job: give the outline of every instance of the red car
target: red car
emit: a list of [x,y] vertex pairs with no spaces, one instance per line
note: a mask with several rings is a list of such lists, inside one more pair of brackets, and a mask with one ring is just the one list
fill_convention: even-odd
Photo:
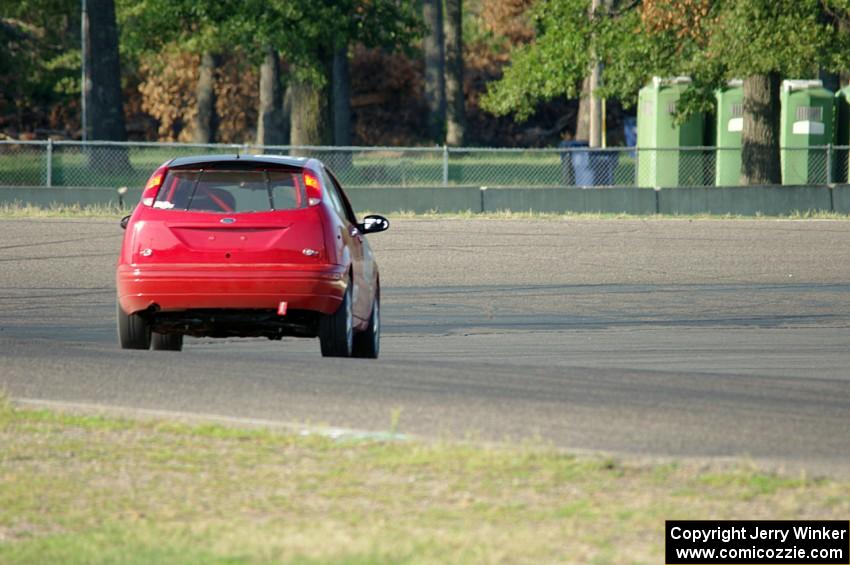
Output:
[[386,217],[371,215],[359,222],[336,177],[317,159],[274,156],[215,155],[172,159],[157,169],[148,181],[136,210],[121,222],[126,231],[117,268],[117,311],[119,340],[123,349],[182,350],[183,335],[214,337],[319,337],[322,356],[378,358],[380,343],[380,282],[378,268],[364,234],[384,231],[390,226]]

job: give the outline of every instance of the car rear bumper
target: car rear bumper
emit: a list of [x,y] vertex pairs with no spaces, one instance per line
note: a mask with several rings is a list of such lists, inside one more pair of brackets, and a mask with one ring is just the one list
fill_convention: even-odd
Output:
[[195,309],[278,309],[280,302],[285,301],[288,309],[308,310],[329,314],[337,310],[342,300],[347,284],[346,267],[334,265],[248,265],[223,267],[216,265],[119,265],[116,276],[118,298],[121,308],[129,314],[155,307],[162,311],[179,311]]

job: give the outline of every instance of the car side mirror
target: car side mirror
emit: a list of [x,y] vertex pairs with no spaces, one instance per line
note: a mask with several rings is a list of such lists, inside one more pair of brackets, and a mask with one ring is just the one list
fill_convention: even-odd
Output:
[[126,230],[128,224],[131,217],[130,215],[127,215],[120,220],[120,225],[122,229]]
[[369,215],[364,217],[362,223],[358,224],[358,228],[361,233],[375,233],[387,230],[391,224],[388,219],[380,215]]

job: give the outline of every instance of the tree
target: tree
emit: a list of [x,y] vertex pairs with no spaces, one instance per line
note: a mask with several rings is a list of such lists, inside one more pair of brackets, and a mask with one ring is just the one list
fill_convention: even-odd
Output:
[[462,2],[462,0],[446,0],[445,53],[446,58],[445,73],[446,102],[447,108],[446,133],[446,143],[455,146],[462,146],[464,142],[465,116],[465,102],[463,76]]
[[745,185],[780,184],[782,180],[780,165],[780,131],[779,122],[780,112],[779,101],[781,76],[776,70],[765,73],[747,76],[744,80],[743,95],[742,165],[740,183]]
[[290,142],[294,146],[327,145],[332,145],[332,130],[329,104],[328,81],[328,71],[323,69],[322,73],[318,76],[312,75],[308,68],[298,68],[292,76],[292,108]]
[[0,126],[14,136],[30,130],[42,135],[46,133],[62,133],[69,136],[78,136],[81,85],[80,76],[80,0],[0,0]]
[[192,141],[196,143],[211,143],[217,141],[220,121],[216,108],[216,77],[221,61],[220,54],[233,48],[234,44],[222,33],[220,24],[227,16],[229,10],[234,8],[229,2],[178,0],[118,0],[123,33],[122,43],[128,55],[133,58],[143,58],[158,54],[165,49],[176,49],[201,56],[198,71],[198,80],[195,87],[197,109],[193,120]]
[[[412,4],[399,0],[143,0],[139,2],[123,0],[129,25],[128,45],[145,48],[161,47],[164,41],[172,41],[196,50],[218,50],[239,48],[259,66],[268,48],[278,51],[289,63],[292,112],[290,143],[310,145],[332,143],[332,90],[334,53],[354,42],[361,42],[368,46],[395,48],[408,43],[418,35],[419,21]],[[342,120],[345,112],[338,112]]]
[[220,61],[220,56],[209,51],[202,53],[196,90],[197,112],[194,122],[193,141],[197,143],[206,144],[215,142],[217,138],[217,132],[219,120],[216,109],[215,77]]
[[[337,80],[346,80],[345,66],[339,57],[342,52],[346,53],[351,43],[359,42],[368,47],[381,47],[396,49],[408,44],[419,35],[421,23],[411,3],[398,0],[323,0],[319,2],[304,0],[308,4],[314,26],[297,26],[300,40],[289,45],[288,55],[293,63],[291,141],[292,145],[328,145],[336,141],[333,134],[335,129],[341,142],[350,137],[350,87],[333,85],[335,66]],[[275,35],[279,42],[284,35],[279,33]]]
[[280,58],[277,51],[268,45],[265,49],[265,56],[260,71],[258,122],[256,144],[261,145],[284,145],[288,143],[288,128],[284,129],[285,121],[281,83]]
[[[113,0],[87,0],[87,11],[83,13],[84,22],[88,24],[88,45],[83,88],[87,111],[87,116],[83,127],[89,134],[83,138],[92,141],[126,141],[126,129],[122,95],[118,37],[114,4]],[[124,170],[129,166],[129,158],[125,147],[96,146],[87,150],[89,166],[94,169],[105,172]]]
[[333,56],[332,71],[332,92],[333,144],[339,146],[350,146],[352,141],[351,112],[351,84],[349,72],[348,45],[335,49]]
[[615,1],[607,18],[589,18],[590,0],[539,0],[533,13],[538,33],[536,42],[518,49],[503,79],[490,87],[483,103],[495,114],[516,113],[520,119],[527,117],[538,102],[562,95],[575,96],[594,53],[603,64],[604,81],[599,95],[618,98],[626,105],[633,105],[639,88],[653,75],[690,74],[694,80],[679,106],[680,120],[695,110],[712,108],[714,90],[732,78],[745,78],[742,180],[745,184],[778,183],[779,148],[778,143],[779,78],[815,76],[819,68],[836,71],[850,64],[849,34],[840,32],[840,22],[850,19],[850,4],[845,0],[649,0],[641,2]]
[[425,69],[425,98],[429,109],[428,124],[428,135],[434,141],[440,143],[444,140],[446,115],[446,105],[444,35],[442,0],[422,0],[422,12],[427,31],[423,39],[423,50]]
[[127,141],[120,78],[121,77],[114,0],[87,0],[87,13],[89,21],[89,63],[86,67],[88,75],[84,86],[86,98],[89,102],[88,115],[88,124],[84,125],[90,133],[89,139],[98,140]]
[[[249,0],[240,4],[221,28],[240,45],[249,45],[257,41],[264,41],[280,50],[290,63],[291,119],[290,143],[294,145],[326,145],[350,142],[350,87],[346,87],[348,45],[357,42],[370,46],[397,48],[409,42],[418,35],[420,22],[411,4],[400,0],[281,0],[270,2],[263,0]],[[334,78],[343,84],[334,85]]]
[[[708,47],[696,56],[693,65],[697,79],[704,84],[716,84],[715,76],[723,80],[735,77],[744,77],[744,88],[741,184],[774,184],[780,182],[779,113],[780,82],[783,77],[796,78],[815,77],[820,68],[838,71],[850,62],[850,38],[838,29],[838,21],[850,17],[850,6],[843,0],[726,0],[720,4],[710,25]],[[831,21],[823,18],[825,11],[837,16]]]
[[588,141],[590,138],[590,119],[591,115],[590,108],[590,98],[591,92],[590,77],[588,76],[583,80],[579,98],[579,102],[577,112],[574,138],[577,140]]
[[[489,85],[487,93],[482,100],[482,106],[496,115],[514,114],[522,122],[531,115],[539,103],[561,96],[577,98],[592,61],[590,53],[594,52],[605,65],[604,74],[608,95],[622,98],[633,102],[645,76],[650,75],[652,64],[645,59],[634,57],[639,66],[635,69],[631,63],[621,63],[628,54],[611,52],[621,45],[635,47],[637,43],[645,38],[646,34],[632,32],[642,27],[638,10],[631,10],[603,20],[589,19],[590,0],[539,0],[531,10],[531,18],[536,31],[535,41],[513,49],[511,65],[506,68],[502,79]],[[633,37],[633,43],[626,40],[617,41],[612,37],[619,34]],[[632,74],[639,75],[630,81],[624,81]],[[613,44],[609,47],[606,40]]]

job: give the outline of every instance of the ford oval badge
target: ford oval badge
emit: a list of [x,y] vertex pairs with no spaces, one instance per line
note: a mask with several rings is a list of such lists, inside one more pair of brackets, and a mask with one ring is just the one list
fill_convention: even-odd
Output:
[[220,221],[220,223],[229,224],[231,224],[235,222],[236,220],[235,218],[225,217],[227,218],[222,218]]

